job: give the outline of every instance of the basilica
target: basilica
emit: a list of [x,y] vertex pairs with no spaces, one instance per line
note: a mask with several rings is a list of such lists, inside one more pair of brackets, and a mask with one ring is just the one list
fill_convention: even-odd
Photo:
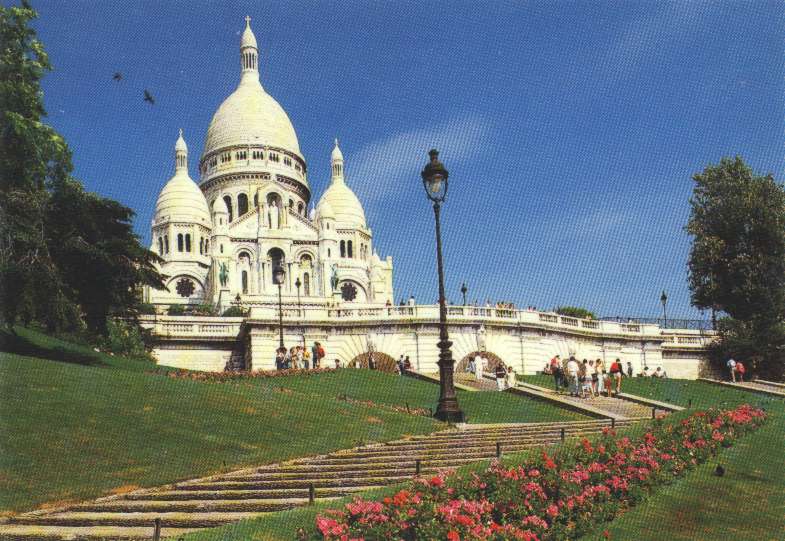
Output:
[[163,260],[159,270],[167,277],[167,290],[145,290],[146,301],[161,307],[174,304],[197,305],[209,304],[223,310],[233,303],[245,306],[277,304],[279,292],[286,303],[300,303],[304,306],[332,306],[344,304],[386,305],[393,301],[392,258],[381,259],[375,251],[363,207],[347,183],[342,152],[336,139],[332,153],[329,185],[314,207],[307,163],[300,150],[297,134],[286,112],[260,83],[257,42],[247,17],[240,44],[240,80],[236,89],[217,109],[208,128],[198,170],[198,184],[191,179],[188,168],[188,149],[181,130],[175,145],[174,174],[159,193],[152,222],[152,248]]

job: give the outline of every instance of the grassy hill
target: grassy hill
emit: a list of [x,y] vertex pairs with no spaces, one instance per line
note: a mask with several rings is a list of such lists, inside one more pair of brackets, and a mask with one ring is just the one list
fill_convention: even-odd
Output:
[[[426,433],[446,427],[430,418],[392,411],[390,405],[433,408],[439,393],[436,384],[365,370],[348,370],[306,377],[296,376],[217,383],[170,378],[156,371],[151,363],[94,352],[92,348],[52,338],[34,330],[19,328],[16,335],[0,334],[0,512],[20,511],[60,502],[82,500],[137,487],[152,486],[246,466],[330,451],[372,441],[392,440],[407,434]],[[576,414],[502,393],[462,393],[458,396],[472,422],[533,421],[581,418]],[[344,394],[356,400],[371,400],[371,405],[339,399]]]

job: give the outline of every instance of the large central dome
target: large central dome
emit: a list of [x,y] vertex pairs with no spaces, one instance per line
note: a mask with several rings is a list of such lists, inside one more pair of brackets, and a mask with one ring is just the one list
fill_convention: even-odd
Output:
[[241,55],[242,77],[237,89],[223,102],[214,115],[208,129],[203,156],[226,147],[244,145],[261,145],[286,150],[302,157],[296,133],[288,116],[279,103],[266,92],[259,81],[258,54],[256,40],[248,24],[241,39]]

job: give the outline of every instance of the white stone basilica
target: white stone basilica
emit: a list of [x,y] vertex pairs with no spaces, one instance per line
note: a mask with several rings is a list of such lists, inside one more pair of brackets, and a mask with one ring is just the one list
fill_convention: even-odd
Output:
[[175,173],[159,194],[152,223],[152,248],[164,261],[159,270],[167,277],[167,291],[145,290],[146,301],[158,305],[185,304],[212,304],[222,310],[237,300],[244,306],[278,304],[278,286],[273,280],[273,270],[280,266],[286,271],[281,293],[286,303],[300,302],[304,307],[347,303],[381,305],[393,301],[392,257],[381,260],[373,249],[372,238],[361,203],[346,183],[343,156],[336,139],[332,152],[330,184],[315,207],[308,208],[312,196],[306,161],[301,153],[296,132],[286,112],[260,83],[257,42],[247,18],[240,45],[241,75],[237,89],[219,106],[208,128],[205,146],[199,164],[199,184],[193,181],[188,174],[188,150],[181,131],[175,146]]

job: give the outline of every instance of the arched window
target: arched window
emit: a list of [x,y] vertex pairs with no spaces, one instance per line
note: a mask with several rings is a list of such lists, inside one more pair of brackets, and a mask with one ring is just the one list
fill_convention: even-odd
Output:
[[340,242],[340,257],[342,258],[346,257],[346,249],[345,242],[346,241],[342,240]]
[[209,254],[209,239],[206,239],[204,245],[204,252],[205,254]]
[[158,247],[159,255],[163,255],[164,251],[163,243],[163,239],[164,238],[160,237],[158,239]]
[[294,207],[294,203],[292,199],[289,199],[289,200],[288,204],[290,209],[293,209]]
[[189,253],[191,252],[191,235],[186,233],[185,238],[185,251]]
[[178,234],[177,237],[177,246],[178,252],[182,252],[184,247],[183,244],[183,236],[182,234]]
[[168,235],[165,235],[164,238],[164,243],[165,249],[164,253],[168,254],[169,252],[169,244]]
[[308,274],[307,272],[303,274],[303,289],[305,297],[310,295],[310,279],[309,272]]
[[247,295],[248,291],[248,272],[244,269],[241,274],[242,289],[242,293]]
[[347,246],[348,258],[353,258],[353,249],[352,242],[350,239],[347,243],[348,247]]
[[299,202],[297,206],[297,210],[298,214],[303,215],[304,215],[304,206],[303,202]]
[[242,193],[238,195],[237,203],[238,205],[238,217],[243,215],[248,212],[248,198],[246,194]]
[[331,251],[329,247],[327,250],[327,255],[329,259],[331,256]]
[[204,253],[204,238],[202,237],[200,237],[199,250],[200,255],[203,255]]
[[258,208],[259,206],[258,197],[258,193],[255,193],[254,196],[253,200],[254,208]]
[[233,219],[233,215],[232,202],[231,196],[227,195],[223,197],[223,199],[226,205],[228,215],[228,219],[230,223]]

